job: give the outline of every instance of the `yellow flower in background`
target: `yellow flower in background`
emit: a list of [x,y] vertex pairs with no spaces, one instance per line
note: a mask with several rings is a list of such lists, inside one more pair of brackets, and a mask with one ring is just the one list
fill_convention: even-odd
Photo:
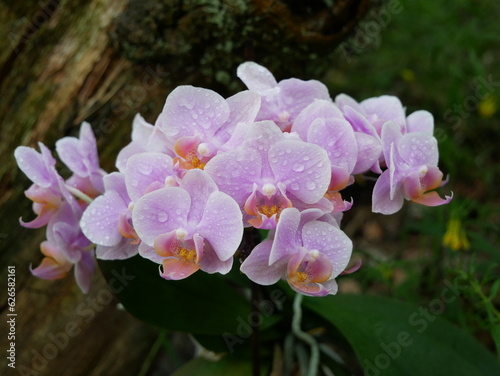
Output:
[[470,248],[470,244],[466,236],[465,230],[462,226],[460,219],[453,217],[448,221],[447,230],[443,237],[443,245],[448,247],[454,251],[462,250],[467,250]]
[[489,96],[479,102],[478,111],[480,116],[484,118],[489,118],[493,115],[494,115],[497,109],[495,98],[491,95],[489,95]]
[[415,77],[415,74],[413,70],[406,68],[401,71],[401,76],[405,82],[410,82],[414,81]]

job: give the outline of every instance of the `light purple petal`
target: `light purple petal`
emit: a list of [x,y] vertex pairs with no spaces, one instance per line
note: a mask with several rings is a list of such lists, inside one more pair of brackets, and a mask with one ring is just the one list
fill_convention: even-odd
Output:
[[148,245],[153,245],[157,236],[164,234],[176,229],[185,227],[187,218],[191,204],[191,199],[188,193],[184,189],[177,187],[167,187],[147,194],[137,201],[133,210],[132,218],[133,226],[140,239]]
[[358,112],[363,113],[363,110],[356,100],[355,100],[351,97],[345,94],[340,94],[335,97],[335,102],[339,109],[340,109],[343,113],[345,105],[350,107]]
[[290,255],[296,252],[298,247],[300,246],[299,241],[299,236],[298,231],[301,218],[300,212],[295,208],[285,208],[282,212],[277,226],[271,251],[269,257],[269,265],[273,264],[279,260],[287,258]]
[[312,122],[307,135],[307,141],[320,146],[325,149],[327,153],[332,165],[343,168],[350,174],[355,166],[358,155],[358,150],[355,136],[351,126],[346,120],[335,118],[329,118],[325,119],[318,119]]
[[320,200],[326,192],[330,182],[331,166],[328,156],[325,150],[319,146],[301,141],[291,140],[288,140],[272,145],[269,152],[270,159],[269,160],[276,181],[285,184],[287,191],[291,192],[295,197],[307,204],[311,204]]
[[103,177],[103,181],[106,192],[110,191],[114,191],[119,194],[123,201],[128,205],[131,200],[127,192],[125,180],[125,174],[117,172],[113,172]]
[[84,212],[80,224],[81,228],[86,237],[94,243],[106,246],[113,246],[118,244],[121,240],[122,236],[118,230],[119,216],[122,213],[127,211],[127,205],[116,191],[109,191],[95,199],[87,208]]
[[259,181],[261,176],[261,169],[262,161],[259,152],[251,148],[240,148],[219,154],[210,160],[207,164],[204,169],[214,180],[220,190],[228,194],[237,201],[240,206],[242,206],[253,190],[253,186],[254,182]]
[[333,267],[331,279],[335,277],[345,270],[349,262],[353,247],[352,242],[346,234],[337,227],[325,222],[319,221],[312,221],[305,224],[302,229],[302,235],[303,245],[310,251],[315,249],[326,256],[330,261]]
[[[231,270],[233,263],[233,257],[231,257],[225,261],[221,261],[210,244],[205,244],[203,248],[203,255],[200,261],[199,260],[200,269],[207,273],[211,274],[215,273],[226,274]],[[201,241],[201,244],[203,244],[203,239],[197,234],[193,235],[193,239],[196,243]]]
[[420,110],[414,112],[407,117],[406,120],[407,127],[406,128],[407,133],[420,132],[427,134],[432,136],[434,131],[434,120],[433,115],[429,112],[424,110]]
[[241,242],[243,234],[243,223],[241,211],[237,203],[229,196],[222,192],[214,192],[208,199],[203,215],[197,227],[198,234],[208,241],[221,261],[225,261],[233,256]]
[[292,125],[291,131],[297,133],[305,142],[307,139],[307,133],[312,122],[316,119],[337,118],[344,119],[343,114],[335,104],[329,100],[316,99],[299,113]]
[[343,113],[346,120],[350,123],[353,128],[354,132],[360,132],[368,134],[373,136],[379,139],[379,135],[376,128],[373,126],[361,112],[357,111],[351,107],[346,105],[343,109]]
[[121,260],[130,258],[134,256],[138,253],[138,244],[133,244],[130,239],[122,238],[118,244],[113,246],[108,246],[96,245],[96,258],[103,260]]
[[411,166],[417,167],[422,165],[437,166],[439,157],[438,152],[437,140],[432,136],[422,133],[410,133],[401,137],[397,143],[397,151],[402,159]]
[[164,183],[167,176],[174,176],[172,158],[166,154],[158,153],[140,153],[132,156],[128,159],[125,171],[125,180],[127,191],[131,199],[135,202],[147,192],[147,188],[150,187],[152,183],[159,182],[164,186]]
[[217,185],[207,172],[197,169],[188,170],[179,184],[179,186],[187,191],[191,198],[191,208],[188,217],[188,221],[192,223],[199,223],[202,217],[209,198],[211,194],[218,191]]
[[282,81],[278,84],[281,90],[279,95],[280,107],[290,113],[292,122],[296,118],[298,114],[316,99],[329,100],[331,101],[327,87],[321,82],[314,80],[305,81],[294,78],[290,78]]
[[96,263],[93,255],[93,251],[88,251],[86,252],[82,252],[82,256],[80,261],[75,265],[75,277],[77,284],[83,293],[87,294],[89,292],[93,274],[96,266]]
[[[44,188],[50,188],[54,183],[54,178],[49,167],[55,165],[55,160],[51,157],[47,158],[42,154],[37,152],[32,148],[24,146],[18,146],[14,153],[16,161],[19,167],[28,178],[34,183]],[[47,148],[42,144],[40,144],[40,148]],[[45,155],[50,155],[50,150],[49,152]]]
[[401,130],[396,123],[392,122],[388,122],[383,125],[381,135],[382,145],[384,158],[388,166],[391,158],[391,145],[397,145],[402,136]]
[[286,263],[282,262],[269,265],[269,257],[273,241],[264,241],[255,247],[250,254],[241,265],[240,270],[247,275],[249,279],[261,285],[271,285],[279,281],[283,277],[286,272]]
[[64,137],[56,142],[56,150],[59,157],[66,166],[73,172],[81,177],[87,177],[88,173],[87,168],[82,157],[79,152],[79,145],[80,143],[78,139],[74,137]]
[[271,72],[266,68],[254,62],[246,62],[237,67],[237,75],[250,90],[257,92],[260,94],[265,93],[271,89],[275,88],[277,86],[277,82]]
[[356,174],[363,173],[369,170],[373,165],[379,158],[382,152],[382,146],[380,140],[370,135],[364,133],[356,132],[354,133],[358,148],[358,154],[355,166],[351,174]]
[[148,245],[143,242],[142,241],[139,245],[138,249],[139,253],[140,256],[154,262],[158,264],[162,264],[164,257],[159,255],[155,250],[153,247]]
[[212,90],[190,86],[179,86],[171,92],[166,101],[163,111],[160,115],[161,121],[157,124],[169,139],[176,140],[181,137],[192,136],[199,134],[204,136],[204,138],[210,139],[215,133],[227,120],[229,116],[229,107],[224,98]]
[[258,94],[250,91],[244,91],[236,94],[226,100],[230,110],[229,117],[223,126],[216,132],[215,136],[219,142],[224,143],[230,139],[235,130],[237,125],[240,123],[246,124],[248,126],[254,121],[261,105],[261,99]]
[[404,129],[406,123],[405,120],[405,112],[403,106],[401,102],[398,97],[393,96],[383,95],[383,96],[372,98],[367,99],[359,103],[366,113],[371,114],[376,114],[380,120],[381,123],[384,123],[388,121],[392,121],[396,123],[400,128],[400,129]]
[[372,210],[374,213],[389,214],[393,214],[397,212],[402,208],[404,201],[404,194],[403,189],[401,185],[396,188],[394,194],[393,198],[391,201],[390,188],[390,174],[388,169],[380,175],[375,184],[372,197]]

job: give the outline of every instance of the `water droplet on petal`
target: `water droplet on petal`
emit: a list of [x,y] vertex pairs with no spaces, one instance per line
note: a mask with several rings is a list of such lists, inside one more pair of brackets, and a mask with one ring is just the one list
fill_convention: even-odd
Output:
[[166,222],[168,219],[168,214],[165,212],[160,212],[158,215],[158,221],[164,223],[162,222]]
[[293,166],[293,170],[296,172],[300,172],[304,171],[304,165],[297,164]]
[[306,188],[309,190],[314,190],[316,188],[316,184],[314,182],[310,181],[309,180],[306,184]]

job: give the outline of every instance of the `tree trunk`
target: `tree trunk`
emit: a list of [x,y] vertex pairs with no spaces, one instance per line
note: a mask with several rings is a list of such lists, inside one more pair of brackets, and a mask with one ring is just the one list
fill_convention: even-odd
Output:
[[[249,2],[237,0],[158,1],[152,0],[92,0],[85,2],[73,0],[53,0],[34,2],[5,0],[0,3],[0,122],[0,153],[3,162],[0,166],[0,265],[0,279],[7,289],[7,264],[16,266],[16,364],[18,374],[35,375],[136,375],[156,336],[155,332],[117,308],[102,277],[96,274],[90,296],[80,294],[71,277],[58,281],[36,280],[29,272],[30,264],[36,265],[42,260],[38,245],[45,236],[44,229],[30,230],[20,227],[17,218],[33,219],[30,201],[22,194],[31,184],[14,163],[13,152],[17,145],[35,146],[39,140],[52,149],[56,140],[66,135],[75,135],[82,120],[89,121],[95,132],[101,157],[101,167],[112,172],[117,151],[129,142],[132,118],[138,111],[153,124],[170,90],[180,83],[211,87],[227,95],[242,87],[234,76],[237,65],[246,60],[253,60],[270,67],[280,78],[295,75],[311,78],[320,76],[330,65],[334,48],[345,38],[366,11],[368,0],[334,1],[311,1],[306,7],[302,1],[254,0]],[[1,293],[0,305],[2,317],[8,315],[7,294]],[[11,342],[2,334],[0,345],[4,355]],[[8,370],[7,362],[1,362],[0,374],[15,374],[17,370]]]

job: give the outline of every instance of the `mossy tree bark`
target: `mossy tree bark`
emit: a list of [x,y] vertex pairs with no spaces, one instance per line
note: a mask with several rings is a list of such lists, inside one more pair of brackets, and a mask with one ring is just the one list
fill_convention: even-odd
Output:
[[[22,193],[31,184],[16,167],[12,153],[17,145],[35,146],[39,140],[51,148],[59,137],[76,134],[83,119],[91,123],[97,138],[103,169],[112,172],[117,151],[129,141],[132,118],[138,111],[153,123],[172,87],[180,83],[212,87],[227,95],[240,87],[234,78],[236,65],[248,59],[269,66],[280,78],[293,75],[306,78],[318,77],[329,67],[334,48],[345,38],[366,11],[368,0],[318,1],[309,2],[277,0],[193,0],[189,1],[117,0],[52,0],[33,2],[5,0],[0,3],[0,103],[0,153],[2,160],[0,167],[0,265],[0,281],[7,281],[7,265],[16,265],[16,329],[16,367],[26,367],[26,374],[61,375],[136,374],[154,338],[154,333],[123,312],[117,310],[101,277],[96,275],[90,297],[82,296],[70,277],[60,281],[38,281],[29,274],[29,265],[40,263],[39,243],[44,237],[44,230],[33,231],[19,227],[18,218],[33,219],[30,203]],[[0,307],[3,317],[7,312],[7,296],[1,293]],[[8,341],[4,335],[0,340],[1,348],[6,350]],[[0,373],[6,373],[7,365],[2,361]]]

